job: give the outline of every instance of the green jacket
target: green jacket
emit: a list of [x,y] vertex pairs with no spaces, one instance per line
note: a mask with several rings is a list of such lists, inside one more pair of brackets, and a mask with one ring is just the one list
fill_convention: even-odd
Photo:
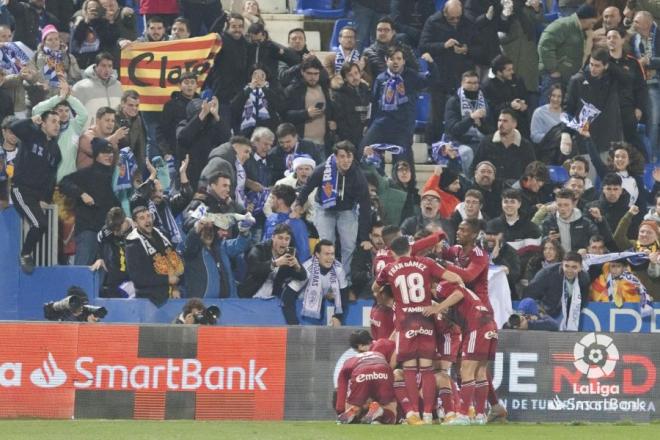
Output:
[[369,173],[375,175],[378,180],[378,194],[383,210],[383,222],[387,225],[400,225],[403,220],[402,216],[407,196],[407,192],[394,188],[392,188],[387,177],[380,175],[374,167],[370,165],[360,164],[365,174]]
[[569,16],[560,18],[548,25],[541,35],[538,46],[539,62],[539,71],[544,72],[560,71],[562,80],[565,83],[581,68],[584,54],[585,36],[584,32],[581,27],[576,13]]
[[[77,171],[76,162],[78,150],[78,141],[88,117],[88,113],[85,107],[76,97],[69,95],[66,99],[72,110],[68,126],[59,134],[58,143],[62,157],[57,172],[57,182],[67,175]],[[54,109],[62,100],[58,94],[48,99],[39,103],[33,107],[32,112],[35,115],[39,115],[45,111]]]

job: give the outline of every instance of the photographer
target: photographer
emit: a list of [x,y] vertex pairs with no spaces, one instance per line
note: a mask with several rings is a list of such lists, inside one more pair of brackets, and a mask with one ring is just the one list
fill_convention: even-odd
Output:
[[58,301],[44,304],[44,315],[45,319],[52,321],[81,322],[89,322],[91,323],[98,322],[107,315],[107,308],[95,306],[88,304],[88,297],[85,291],[81,288],[77,286],[72,286],[68,288],[66,297]]
[[201,300],[197,298],[190,298],[183,307],[182,311],[173,322],[173,324],[188,324],[211,325],[215,325],[220,317],[221,313],[220,309],[216,306],[210,306],[207,308]]
[[508,329],[531,330],[558,331],[558,325],[556,321],[550,317],[539,311],[537,303],[531,298],[526,298],[520,301],[518,310],[509,317],[508,321],[504,324],[503,328]]

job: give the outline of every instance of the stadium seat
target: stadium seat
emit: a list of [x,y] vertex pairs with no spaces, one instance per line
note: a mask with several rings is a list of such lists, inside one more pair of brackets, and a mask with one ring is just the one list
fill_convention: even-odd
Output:
[[297,9],[297,13],[309,17],[332,19],[338,19],[346,16],[346,0],[298,0]]
[[444,5],[445,4],[447,0],[435,0],[435,3],[436,11],[439,11],[443,9]]
[[429,121],[430,111],[430,95],[427,93],[421,93],[418,97],[416,108],[416,129],[424,129]]
[[341,29],[347,26],[356,26],[353,20],[347,18],[344,18],[336,20],[333,30],[329,46],[329,51],[336,51],[339,45],[338,39],[339,37],[339,33]]
[[637,133],[641,141],[646,152],[647,158],[653,158],[653,152],[651,147],[651,143],[646,133],[646,125],[640,122],[637,126]]
[[562,184],[569,180],[569,175],[566,169],[561,166],[557,166],[549,165],[548,168],[551,182],[558,184]]
[[660,164],[655,164],[649,163],[645,165],[645,170],[643,178],[644,184],[645,187],[647,191],[651,192],[653,189],[655,182],[653,178],[653,172],[656,166],[660,167]]
[[419,59],[418,57],[419,68],[419,72],[421,73],[425,73],[429,71],[428,65],[427,61],[420,57]]

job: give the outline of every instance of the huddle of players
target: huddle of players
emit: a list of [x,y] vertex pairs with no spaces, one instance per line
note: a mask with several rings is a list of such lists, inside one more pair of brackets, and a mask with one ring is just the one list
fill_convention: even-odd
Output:
[[[339,376],[336,408],[339,423],[397,423],[397,410],[409,425],[432,424],[434,408],[439,420],[448,425],[484,424],[488,421],[506,417],[506,410],[499,402],[493,388],[488,369],[489,362],[494,360],[497,344],[497,328],[488,296],[488,254],[476,244],[480,228],[479,220],[465,220],[458,226],[456,245],[451,247],[439,245],[444,236],[441,230],[412,243],[395,228],[382,231],[386,247],[376,255],[374,263],[376,278],[372,288],[378,304],[371,310],[373,343],[368,335],[352,334],[351,346],[361,353],[345,362]],[[450,375],[450,369],[455,363],[460,381],[460,391]],[[435,257],[444,261],[444,268],[434,259],[420,254],[428,253],[429,249]],[[487,418],[485,413],[487,400],[492,406]]]

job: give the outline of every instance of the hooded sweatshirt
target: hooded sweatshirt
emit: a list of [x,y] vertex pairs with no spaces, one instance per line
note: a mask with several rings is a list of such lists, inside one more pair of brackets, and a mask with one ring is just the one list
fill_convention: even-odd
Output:
[[117,78],[117,74],[114,70],[109,79],[105,81],[98,77],[95,71],[95,65],[90,65],[83,71],[83,79],[76,83],[72,89],[72,94],[81,101],[87,110],[89,117],[85,126],[86,129],[90,124],[91,119],[95,116],[98,109],[104,106],[115,108],[119,106],[121,98],[123,92],[120,83]]

